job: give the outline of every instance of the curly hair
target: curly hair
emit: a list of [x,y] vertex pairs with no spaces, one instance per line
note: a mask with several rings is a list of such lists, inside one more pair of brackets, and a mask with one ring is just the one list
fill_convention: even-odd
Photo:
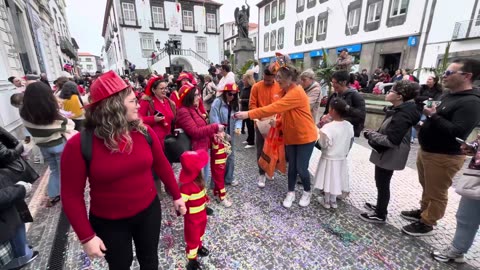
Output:
[[400,95],[402,96],[404,102],[414,99],[418,94],[420,89],[420,87],[418,83],[406,80],[396,81],[392,88],[392,90],[396,92]]
[[[143,123],[140,119],[132,122],[128,122],[126,116],[127,110],[124,104],[125,99],[134,91],[130,87],[106,99],[101,101],[96,105],[87,109],[85,116],[85,127],[88,129],[92,129],[97,137],[104,140],[104,143],[107,148],[113,152],[125,152],[129,153],[132,151],[133,143],[130,132],[134,130],[137,130],[146,135],[147,130]],[[121,142],[125,142],[125,148],[121,149],[119,143]]]

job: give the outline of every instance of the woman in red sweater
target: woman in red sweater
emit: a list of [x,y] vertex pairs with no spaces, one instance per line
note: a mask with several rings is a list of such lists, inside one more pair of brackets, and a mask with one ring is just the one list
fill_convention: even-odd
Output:
[[166,82],[162,80],[162,77],[157,77],[149,80],[144,93],[141,99],[139,113],[141,115],[143,122],[151,127],[157,135],[161,144],[163,144],[165,137],[171,132],[174,118],[175,120],[176,108],[175,103],[166,96],[168,90]]
[[[91,103],[87,106],[85,128],[92,131],[91,150],[91,160],[87,163],[82,153],[81,137],[89,135],[86,131],[76,135],[67,142],[62,156],[61,171],[61,193],[64,210],[86,253],[91,257],[105,257],[110,269],[129,270],[133,260],[132,239],[135,243],[136,253],[141,269],[158,270],[158,247],[161,219],[161,211],[156,187],[159,183],[154,181],[151,169],[159,176],[172,195],[175,208],[184,214],[186,209],[175,180],[173,171],[162,151],[162,147],[154,131],[149,126],[144,126],[138,115],[139,105],[134,93],[117,74],[111,71],[99,76],[91,86]],[[89,181],[90,192],[90,212],[88,217],[84,197],[87,177]]]

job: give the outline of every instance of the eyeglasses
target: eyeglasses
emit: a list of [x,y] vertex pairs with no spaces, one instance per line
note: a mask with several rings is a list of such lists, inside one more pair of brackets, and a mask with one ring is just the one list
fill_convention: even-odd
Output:
[[449,77],[450,75],[457,74],[457,73],[462,75],[467,74],[469,73],[467,72],[458,71],[446,70],[443,74],[444,77]]

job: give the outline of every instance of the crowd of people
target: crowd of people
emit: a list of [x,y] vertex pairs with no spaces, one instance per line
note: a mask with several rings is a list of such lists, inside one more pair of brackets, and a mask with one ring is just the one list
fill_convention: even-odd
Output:
[[[33,141],[50,168],[47,207],[52,207],[61,201],[65,212],[87,255],[94,257],[105,257],[110,269],[129,269],[133,259],[133,242],[141,269],[158,269],[158,247],[161,219],[160,201],[157,195],[163,188],[172,198],[174,210],[184,217],[187,269],[202,269],[196,258],[210,255],[209,251],[202,243],[208,218],[213,212],[207,195],[212,189],[212,197],[222,207],[230,207],[236,203],[229,198],[226,187],[246,184],[244,179],[235,178],[235,142],[242,133],[249,133],[244,143],[246,149],[255,148],[257,159],[271,159],[275,164],[258,163],[257,185],[262,189],[273,178],[272,169],[282,162],[288,163],[286,193],[282,205],[289,209],[296,200],[295,190],[298,180],[304,188],[298,203],[301,207],[308,207],[317,189],[319,203],[326,209],[338,209],[337,200],[346,198],[351,191],[347,157],[356,138],[364,135],[372,149],[370,160],[375,166],[376,202],[364,202],[368,211],[358,216],[361,220],[374,223],[386,223],[390,198],[390,184],[394,172],[405,168],[412,141],[417,131],[420,148],[417,159],[419,181],[423,189],[420,208],[401,212],[400,216],[413,222],[401,229],[404,233],[414,236],[431,235],[437,222],[444,215],[453,178],[462,168],[466,154],[473,155],[469,168],[455,188],[462,198],[457,215],[457,229],[452,245],[443,251],[435,251],[433,255],[436,260],[463,262],[463,256],[471,246],[480,222],[480,151],[477,144],[464,142],[480,121],[480,91],[472,85],[480,76],[480,62],[470,59],[455,60],[442,75],[444,89],[436,76],[429,76],[425,85],[420,86],[409,72],[399,70],[392,79],[380,70],[369,81],[366,69],[360,74],[350,74],[351,59],[347,51],[342,51],[331,79],[334,93],[324,97],[315,72],[310,69],[300,71],[283,55],[277,54],[276,60],[264,69],[260,81],[258,61],[244,74],[237,78],[228,62],[211,66],[207,76],[185,71],[177,75],[121,76],[112,71],[81,79],[67,74],[57,79],[52,88],[45,76],[27,76],[24,84],[18,77],[9,79],[19,90],[11,99],[11,104],[18,108],[28,136]],[[10,251],[11,259],[3,263],[9,270],[30,263],[39,254],[27,243],[24,223],[33,221],[23,200],[38,176],[30,172],[29,180],[0,178],[0,217],[8,222],[0,223],[0,248]],[[364,97],[360,90],[385,81],[394,82],[384,99],[392,105],[385,107],[385,119],[377,130],[365,129],[366,109]],[[24,161],[24,145],[4,130],[0,130],[0,167],[12,171],[11,163]],[[308,169],[314,147],[322,151],[316,172],[312,179]],[[172,163],[180,163],[182,168],[177,181],[172,169]],[[84,198],[88,180],[89,210]],[[322,99],[326,100],[325,112],[321,112]]]

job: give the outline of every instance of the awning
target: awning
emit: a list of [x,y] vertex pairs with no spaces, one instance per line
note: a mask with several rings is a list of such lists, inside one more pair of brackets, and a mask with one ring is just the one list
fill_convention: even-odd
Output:
[[270,62],[270,58],[262,58],[261,61],[261,63],[269,63]]
[[314,50],[316,51],[311,51],[310,53],[310,57],[314,58],[315,57],[322,57],[323,55],[323,50]]
[[351,45],[339,47],[337,49],[337,53],[340,53],[340,51],[346,48],[347,49],[349,53],[361,52],[362,46],[361,44],[354,44],[356,45]]
[[289,55],[291,60],[298,59],[302,59],[304,58],[304,54],[303,52],[301,53],[297,53],[291,54]]

